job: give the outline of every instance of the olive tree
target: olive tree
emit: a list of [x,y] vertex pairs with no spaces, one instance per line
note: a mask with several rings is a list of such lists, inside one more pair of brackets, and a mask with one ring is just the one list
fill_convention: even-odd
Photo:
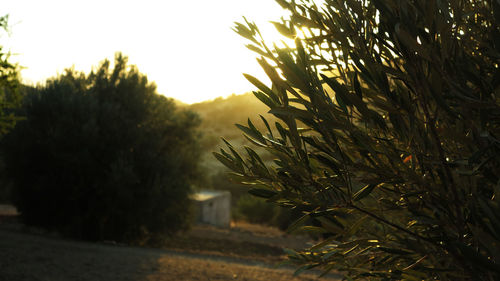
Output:
[[294,40],[294,44],[270,46],[262,37],[258,28],[253,22],[236,23],[235,30],[250,41],[248,47],[262,56],[258,61],[272,82],[268,86],[247,73],[245,77],[259,89],[254,93],[280,121],[271,125],[263,118],[267,131],[259,131],[251,121],[239,127],[253,143],[274,153],[274,164],[265,163],[252,148],[246,147],[246,157],[230,145],[214,155],[233,171],[232,178],[250,185],[250,192],[282,206],[301,210],[304,216],[290,227],[291,231],[298,229],[321,233],[328,237],[309,249],[288,252],[290,261],[300,264],[299,271],[315,267],[342,272],[346,280],[499,280],[500,273],[500,2],[496,0],[407,0],[393,1],[371,0],[324,0],[320,6],[308,0],[298,1],[277,0],[288,13],[273,25],[284,35]]

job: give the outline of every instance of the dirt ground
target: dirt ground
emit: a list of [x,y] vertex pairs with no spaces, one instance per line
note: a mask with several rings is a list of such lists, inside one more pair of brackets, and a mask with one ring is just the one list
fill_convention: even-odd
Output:
[[286,257],[283,250],[284,248],[295,249],[302,249],[310,245],[311,239],[306,236],[287,235],[278,229],[271,227],[241,222],[231,223],[231,228],[219,228],[208,225],[195,225],[190,231],[166,240],[160,247],[180,252],[229,257],[245,260],[259,261],[269,264],[277,264],[283,261]]
[[[293,268],[276,268],[276,264],[284,258],[281,247],[300,247],[307,243],[308,238],[287,236],[278,230],[260,226],[241,223],[234,225],[229,229],[221,229],[209,226],[196,226],[189,232],[171,239],[161,248],[134,247],[107,243],[90,243],[65,239],[56,235],[27,228],[15,221],[2,219],[0,223],[0,281],[64,281],[68,280],[85,281],[122,281],[209,280],[272,280],[310,281],[317,280],[318,273],[303,273],[297,277],[293,276]],[[320,279],[326,281],[341,280],[338,276],[331,274]]]

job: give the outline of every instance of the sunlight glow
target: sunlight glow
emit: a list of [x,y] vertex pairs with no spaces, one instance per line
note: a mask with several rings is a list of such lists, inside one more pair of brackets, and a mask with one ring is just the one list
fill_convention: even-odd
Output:
[[96,0],[76,1],[50,0],[46,1],[26,0],[17,0],[3,3],[2,13],[9,14],[10,36],[0,36],[0,45],[13,53],[11,60],[18,63],[24,68],[21,73],[24,82],[31,84],[42,83],[48,78],[62,73],[65,69],[73,66],[77,70],[88,72],[105,58],[112,61],[115,53],[119,51],[129,57],[129,62],[136,65],[140,71],[157,84],[159,92],[187,103],[197,102],[218,97],[244,93],[255,88],[241,75],[247,72],[266,82],[265,75],[256,61],[257,55],[245,48],[246,41],[231,30],[235,21],[241,22],[243,16],[257,24],[267,40],[276,41],[281,37],[269,21],[277,21],[285,13],[279,5],[272,0],[166,1],[146,0],[142,1],[118,0],[100,1]]

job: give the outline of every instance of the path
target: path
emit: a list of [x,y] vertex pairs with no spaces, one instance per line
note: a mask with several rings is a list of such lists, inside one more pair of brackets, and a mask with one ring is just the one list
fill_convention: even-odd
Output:
[[[10,229],[4,225],[0,229],[0,281],[64,281],[68,280],[83,281],[151,281],[182,280],[253,280],[294,281],[305,280],[310,281],[318,279],[316,274],[302,274],[298,277],[292,277],[293,269],[277,269],[262,263],[248,261],[226,257],[217,257],[206,255],[180,253],[167,250],[91,243],[68,240],[42,235],[22,233],[14,229]],[[326,281],[341,280],[330,277],[320,279]]]

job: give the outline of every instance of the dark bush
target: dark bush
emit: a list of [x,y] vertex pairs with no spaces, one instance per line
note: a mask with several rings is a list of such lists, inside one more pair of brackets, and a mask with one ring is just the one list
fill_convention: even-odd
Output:
[[301,216],[300,212],[296,212],[291,209],[278,206],[261,198],[260,198],[248,194],[241,196],[237,202],[233,212],[233,218],[237,220],[242,220],[253,223],[263,224],[276,227],[282,230],[286,230],[291,223]]
[[249,195],[245,195],[240,197],[236,205],[234,213],[234,218],[238,220],[241,219],[252,223],[267,224],[271,222],[274,212],[275,206],[261,198],[254,197]]
[[281,230],[285,230],[288,226],[301,216],[301,212],[299,211],[288,208],[283,208],[265,200],[265,199],[252,196],[248,194],[248,188],[246,185],[228,180],[228,171],[224,170],[214,174],[211,178],[211,187],[218,190],[225,190],[231,192],[232,218],[235,220],[241,220],[253,223],[263,224],[280,228]]
[[156,93],[156,87],[133,67],[127,66],[126,58],[118,54],[115,59],[114,69],[110,70],[108,61],[103,62],[96,71],[86,75],[69,70],[63,75],[47,81],[46,85],[32,89],[25,99],[23,108],[26,119],[19,123],[3,143],[7,172],[14,184],[13,194],[15,203],[26,223],[60,231],[73,237],[94,240],[136,241],[147,237],[151,234],[169,234],[186,227],[188,221],[190,184],[197,176],[198,149],[196,128],[200,119],[192,112],[177,109],[173,101]]
[[[247,156],[243,157],[229,144],[229,150],[216,154],[219,160],[234,171],[233,177],[252,185],[251,193],[281,205],[303,210],[304,216],[291,227],[324,234],[330,238],[300,253],[290,252],[289,258],[306,269],[321,266],[325,269],[341,271],[350,280],[500,280],[500,1],[453,0],[449,1],[419,0],[382,1],[378,0],[326,0],[320,8],[311,1],[277,0],[287,11],[287,16],[274,23],[278,31],[294,40],[295,44],[269,46],[261,39],[259,30],[253,23],[237,24],[235,31],[252,41],[250,48],[263,56],[259,61],[272,82],[268,87],[250,75],[245,75],[259,90],[254,93],[280,121],[276,124],[277,134],[269,125],[264,134],[250,122],[241,129],[255,144],[271,152],[276,159],[273,165],[266,164],[254,150],[247,148]],[[307,220],[319,223],[302,226]]]

